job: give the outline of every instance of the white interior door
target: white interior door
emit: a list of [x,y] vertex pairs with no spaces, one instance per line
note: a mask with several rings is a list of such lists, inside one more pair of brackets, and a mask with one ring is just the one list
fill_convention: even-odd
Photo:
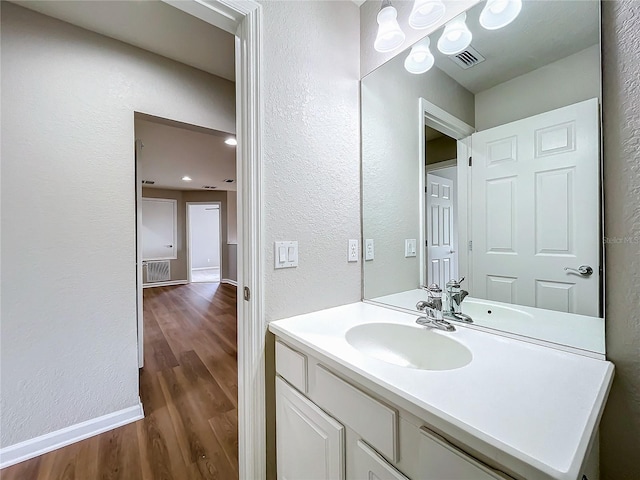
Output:
[[454,236],[454,181],[431,174],[427,174],[426,203],[427,217],[426,230],[427,268],[426,276],[428,284],[436,283],[443,289],[447,282],[457,275],[457,271]]
[[142,254],[143,260],[165,260],[177,258],[177,201],[172,199],[143,198],[141,203],[142,207],[141,215],[142,221]]
[[144,331],[143,327],[144,323],[143,316],[143,274],[142,241],[142,183],[139,177],[140,167],[140,158],[142,146],[141,140],[135,140],[135,171],[136,193],[136,282],[137,320],[137,328],[138,358],[139,368],[144,367],[144,344],[143,337]]
[[[592,99],[477,133],[472,136],[473,165],[471,169],[472,183],[471,211],[473,248],[472,255],[473,295],[493,300],[593,316],[599,315],[599,245],[600,239],[599,190],[599,126],[598,99]],[[582,265],[592,266],[593,274],[586,276],[564,269],[577,268]]]

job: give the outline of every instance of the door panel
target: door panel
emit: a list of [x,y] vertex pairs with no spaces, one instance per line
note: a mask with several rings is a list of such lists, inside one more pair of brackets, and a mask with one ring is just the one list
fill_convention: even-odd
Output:
[[433,174],[427,174],[427,192],[426,196],[427,214],[427,220],[426,224],[428,229],[426,233],[427,243],[427,284],[436,283],[443,288],[446,283],[457,274],[457,269],[454,245],[455,241],[453,197],[455,194],[453,181]]
[[[473,165],[471,169],[472,191],[470,204],[472,227],[472,295],[482,298],[593,316],[599,316],[599,238],[600,226],[599,205],[599,124],[598,99],[594,99],[479,132],[472,136]],[[564,267],[576,268],[581,265],[591,265],[594,271],[592,276],[581,276],[565,271]]]
[[344,427],[287,384],[280,378],[276,378],[277,471],[278,478],[282,480],[343,480],[345,475],[344,452]]
[[177,200],[168,199],[142,198],[142,205],[141,217],[142,225],[142,254],[143,260],[165,260],[177,258]]

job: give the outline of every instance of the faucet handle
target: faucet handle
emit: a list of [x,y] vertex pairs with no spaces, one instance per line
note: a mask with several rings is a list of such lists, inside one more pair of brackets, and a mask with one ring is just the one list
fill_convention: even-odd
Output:
[[451,288],[459,288],[461,284],[465,279],[465,277],[464,276],[459,279],[460,280],[451,279],[447,282],[446,287]]

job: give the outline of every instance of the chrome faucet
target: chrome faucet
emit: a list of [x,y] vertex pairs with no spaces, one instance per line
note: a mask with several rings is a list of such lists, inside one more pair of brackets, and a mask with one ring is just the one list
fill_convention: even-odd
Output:
[[442,291],[438,285],[434,283],[427,287],[421,287],[428,292],[428,297],[427,301],[420,301],[416,304],[416,308],[420,311],[426,313],[426,316],[419,317],[416,321],[419,325],[435,328],[447,331],[455,331],[455,327],[450,323],[443,319],[442,302]]
[[461,288],[461,284],[465,277],[463,277],[459,280],[450,279],[445,286],[445,305],[443,309],[443,318],[468,323],[473,323],[473,318],[461,312],[461,303],[468,294],[469,293]]

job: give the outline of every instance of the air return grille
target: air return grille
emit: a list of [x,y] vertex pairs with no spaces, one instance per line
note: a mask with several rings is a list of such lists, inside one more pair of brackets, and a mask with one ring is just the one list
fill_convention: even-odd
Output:
[[454,56],[449,57],[452,61],[465,70],[485,61],[485,58],[470,45],[466,50]]
[[204,189],[214,189],[218,188],[215,186],[205,185],[201,187]]
[[147,267],[146,283],[149,283],[166,281],[170,280],[170,261],[149,261],[146,263]]

